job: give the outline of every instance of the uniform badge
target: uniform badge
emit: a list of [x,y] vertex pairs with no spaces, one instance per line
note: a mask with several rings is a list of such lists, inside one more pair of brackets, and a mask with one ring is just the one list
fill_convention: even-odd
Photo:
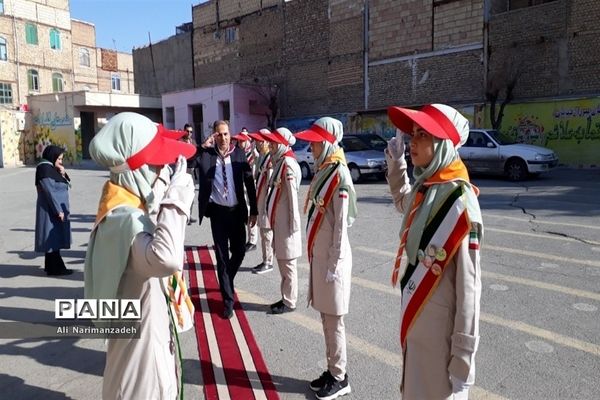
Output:
[[441,274],[442,270],[439,264],[433,264],[431,268],[432,273],[437,276],[439,276]]

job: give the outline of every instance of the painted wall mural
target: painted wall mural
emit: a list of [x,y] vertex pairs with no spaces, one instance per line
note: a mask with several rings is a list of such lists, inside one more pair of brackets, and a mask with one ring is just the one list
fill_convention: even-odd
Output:
[[22,141],[23,139],[23,132],[17,130],[15,122],[15,113],[8,110],[0,110],[0,125],[2,153],[2,165],[5,167],[13,167],[22,165],[24,161]]
[[46,146],[53,144],[65,148],[64,161],[67,165],[80,162],[82,158],[82,152],[81,148],[82,142],[80,129],[75,129],[73,116],[69,115],[66,111],[61,112],[53,111],[45,111],[32,116],[33,127],[32,132],[26,143],[26,150],[32,153],[26,155],[27,160],[31,159],[35,162],[38,162]]
[[515,104],[507,105],[500,130],[512,137],[515,141],[547,147],[555,151],[559,157],[560,163],[576,167],[600,166],[600,97],[584,99]]

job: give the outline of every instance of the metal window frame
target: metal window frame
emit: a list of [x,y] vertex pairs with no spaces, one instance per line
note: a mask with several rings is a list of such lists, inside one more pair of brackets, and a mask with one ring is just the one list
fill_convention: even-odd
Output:
[[[64,91],[63,81],[64,81],[62,74],[56,72],[52,74],[52,85],[53,93],[59,93]],[[56,84],[54,83],[57,82]]]
[[12,83],[0,82],[0,104],[12,104],[13,100],[12,95]]
[[39,73],[37,70],[33,69],[29,69],[28,71],[27,69],[28,86],[28,90],[30,91],[39,92],[40,88],[39,83]]
[[54,28],[53,28],[51,29],[50,30],[50,48],[54,50],[60,50],[62,49],[61,36],[60,31]]

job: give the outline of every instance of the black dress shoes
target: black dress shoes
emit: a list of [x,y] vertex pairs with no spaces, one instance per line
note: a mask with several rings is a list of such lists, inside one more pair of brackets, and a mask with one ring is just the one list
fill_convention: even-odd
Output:
[[50,276],[60,276],[73,274],[74,271],[71,269],[63,269],[65,270],[54,271],[48,272],[47,270],[47,275]]
[[246,252],[255,250],[256,248],[256,244],[253,244],[249,242],[247,244],[246,242],[245,250]]
[[233,310],[230,308],[225,308],[223,311],[222,318],[227,320],[232,318],[233,314]]

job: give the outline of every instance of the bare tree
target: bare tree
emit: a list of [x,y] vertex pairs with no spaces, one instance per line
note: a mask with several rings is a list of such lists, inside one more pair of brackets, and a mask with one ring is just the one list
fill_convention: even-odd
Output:
[[[254,78],[254,82],[250,86],[251,90],[259,96],[261,100],[261,105],[266,108],[265,115],[267,122],[267,126],[270,130],[274,130],[276,128],[277,120],[280,114],[280,103],[279,98],[281,86],[281,83],[270,78],[258,79],[260,78]],[[259,83],[261,80],[265,80],[264,84]]]
[[511,50],[515,50],[514,48],[503,52],[498,52],[493,54],[490,59],[486,92],[486,99],[490,104],[490,119],[493,129],[498,129],[501,125],[504,112],[505,106],[511,102],[514,98],[513,92],[523,71],[522,67],[522,63],[515,51],[510,54],[506,54]]

